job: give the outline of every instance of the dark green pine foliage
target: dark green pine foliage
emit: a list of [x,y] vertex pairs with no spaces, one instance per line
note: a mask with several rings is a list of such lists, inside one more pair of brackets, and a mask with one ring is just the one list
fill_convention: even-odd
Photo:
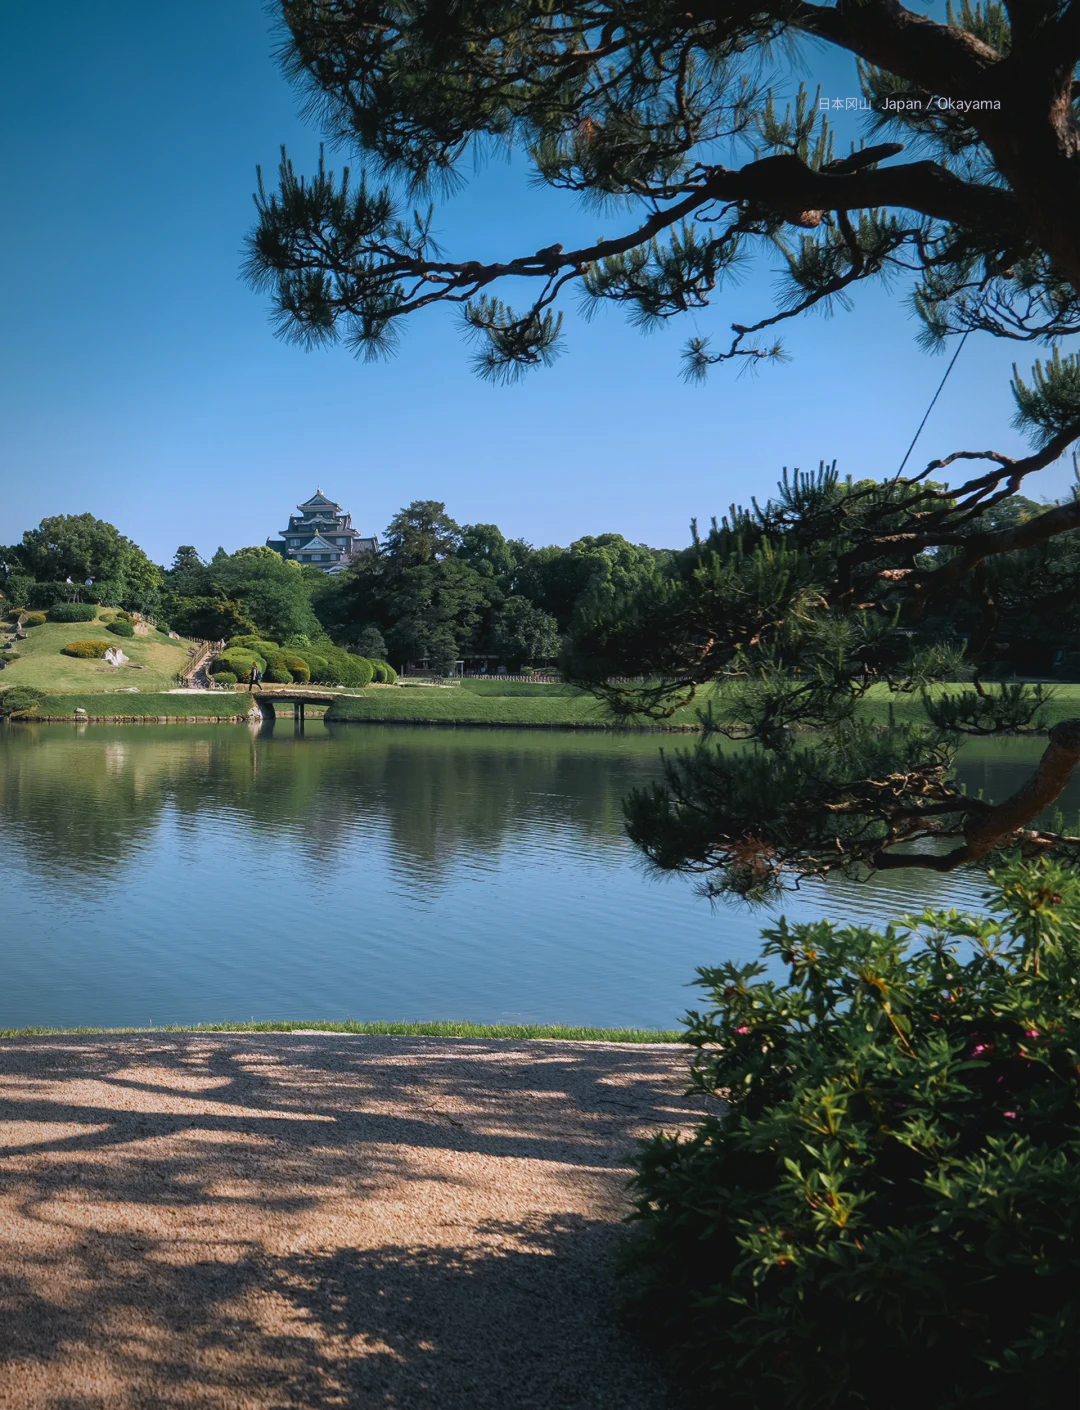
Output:
[[[967,642],[913,609],[904,574],[894,578],[874,552],[882,531],[906,524],[926,486],[841,481],[831,466],[785,476],[774,501],[730,514],[633,590],[600,603],[592,622],[579,618],[565,652],[569,676],[598,693],[619,715],[664,718],[696,698],[704,731],[697,746],[667,755],[663,783],[631,794],[626,806],[629,834],[656,867],[700,875],[705,891],[763,899],[797,878],[901,865],[938,870],[986,862],[993,853],[1022,839],[1029,848],[1078,845],[1039,826],[1039,814],[1057,798],[1080,755],[1080,743],[1058,729],[1026,803],[968,797],[956,782],[952,763],[963,736],[1039,731],[1049,699],[1045,688],[982,682]],[[911,700],[906,722],[885,729],[868,723],[863,706],[870,692],[888,689]],[[963,578],[952,594],[952,614],[973,639],[982,624],[983,601]],[[944,573],[963,546],[920,556],[912,572]]]
[[[562,308],[568,296],[623,305],[633,323],[648,328],[726,298],[732,275],[757,257],[782,270],[774,304],[750,316],[738,308],[719,347],[706,332],[687,341],[685,367],[691,377],[723,359],[752,364],[784,357],[779,334],[786,319],[805,310],[845,307],[863,282],[903,279],[929,343],[971,328],[1022,341],[1053,342],[1080,332],[1080,239],[1073,216],[1078,191],[1074,70],[1080,55],[1074,7],[1059,0],[951,5],[946,14],[892,3],[693,2],[674,13],[647,0],[567,0],[546,8],[486,0],[464,7],[441,0],[276,0],[283,31],[282,64],[333,144],[363,154],[363,172],[298,174],[284,152],[275,186],[259,183],[245,269],[252,283],[273,293],[277,330],[308,345],[341,340],[367,358],[395,349],[404,320],[433,304],[449,303],[478,347],[473,363],[482,375],[503,380],[553,360],[563,346]],[[538,233],[535,247],[505,251],[443,250],[433,236],[439,216],[429,197],[458,188],[478,154],[493,148],[520,151],[536,182],[602,211],[604,236],[577,247]],[[809,54],[824,52],[858,63],[864,139],[839,151],[828,120],[834,94],[801,86]],[[1076,380],[1066,357],[1041,375]],[[778,103],[774,84],[795,97]]]

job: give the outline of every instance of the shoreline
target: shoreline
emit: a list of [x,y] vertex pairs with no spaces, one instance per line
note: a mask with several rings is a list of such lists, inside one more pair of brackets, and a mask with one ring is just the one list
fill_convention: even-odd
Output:
[[146,1027],[46,1027],[0,1028],[0,1040],[25,1037],[98,1036],[148,1036],[162,1034],[226,1034],[261,1033],[385,1037],[426,1037],[453,1040],[573,1042],[636,1047],[658,1045],[668,1047],[680,1044],[682,1031],[627,1028],[531,1024],[483,1024],[451,1021],[407,1022],[340,1020],[272,1020],[260,1021],[250,1020],[190,1025],[175,1024]]

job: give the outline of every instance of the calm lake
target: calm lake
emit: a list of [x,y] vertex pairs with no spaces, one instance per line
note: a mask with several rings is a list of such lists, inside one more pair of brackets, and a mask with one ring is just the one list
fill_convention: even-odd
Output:
[[[620,797],[659,774],[656,735],[309,724],[301,736],[286,719],[270,734],[230,725],[107,726],[17,725],[0,728],[0,956],[0,1027],[150,1025],[250,1019],[437,1019],[670,1028],[698,995],[689,985],[697,965],[753,956],[770,913],[733,906],[711,909],[686,881],[648,878],[622,833]],[[863,884],[813,884],[782,907],[792,918],[882,919],[928,905],[978,906],[981,878],[892,875]],[[1000,795],[1020,782],[1043,747],[1038,739],[976,744],[966,751],[962,771],[970,789]],[[1064,808],[1080,806],[1075,782]]]

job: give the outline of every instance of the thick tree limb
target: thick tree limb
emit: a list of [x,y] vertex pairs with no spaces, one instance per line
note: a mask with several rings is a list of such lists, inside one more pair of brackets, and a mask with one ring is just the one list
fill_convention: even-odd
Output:
[[1038,815],[1058,799],[1080,761],[1080,718],[1060,722],[1049,732],[1049,743],[1033,776],[1002,803],[970,815],[964,830],[965,844],[942,855],[879,852],[873,861],[876,867],[883,870],[913,867],[947,873],[965,864],[981,860],[992,852],[1008,846]]

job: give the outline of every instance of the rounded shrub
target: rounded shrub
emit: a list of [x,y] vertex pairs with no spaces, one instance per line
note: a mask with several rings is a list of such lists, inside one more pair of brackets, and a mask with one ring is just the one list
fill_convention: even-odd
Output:
[[63,654],[76,658],[91,659],[102,659],[110,648],[110,644],[104,640],[70,641],[60,649]]
[[118,619],[107,624],[106,629],[115,635],[127,638],[134,638],[134,625],[129,621]]
[[[703,1405],[745,1410],[815,1410],[826,1407],[1051,1407],[1074,1402],[1080,1366],[1080,877],[1063,863],[1047,858],[992,871],[989,917],[930,911],[881,931],[818,922],[766,929],[763,963],[699,970],[709,1007],[687,1017],[697,1090],[726,1104],[687,1138],[660,1135],[637,1157],[635,1231],[624,1259],[628,1309],[642,1331],[661,1346]],[[764,977],[783,965],[788,981]]]
[[393,684],[398,680],[397,672],[388,663],[382,660],[373,660],[374,678],[378,683],[387,684]]
[[97,618],[98,609],[94,604],[72,603],[59,603],[49,608],[48,617],[50,621],[65,623],[79,623],[93,621]]
[[306,658],[310,674],[310,680],[322,684],[330,684],[335,683],[331,678],[329,663],[323,655],[311,654]]
[[340,649],[331,656],[330,661],[332,668],[336,671],[338,683],[348,688],[363,689],[371,683],[373,672],[372,664],[368,659]]
[[47,619],[45,613],[40,611],[36,611],[27,614],[22,620],[22,625],[27,628],[36,627],[45,624]]
[[263,657],[268,653],[280,652],[281,648],[277,643],[271,642],[252,634],[234,636],[227,641],[227,649],[231,650],[237,648],[252,651]]
[[229,671],[213,672],[214,679],[217,684],[221,686],[232,686],[238,684],[238,677],[233,673]]
[[290,654],[285,656],[284,661],[285,668],[290,672],[294,681],[305,684],[311,680],[311,672],[307,661],[295,655]]
[[262,671],[265,667],[265,659],[252,652],[230,649],[213,661],[210,668],[212,674],[216,675],[222,672],[232,672],[241,679],[249,679],[253,665]]
[[288,684],[292,682],[293,678],[291,672],[284,667],[268,666],[264,674],[264,681],[269,684]]

